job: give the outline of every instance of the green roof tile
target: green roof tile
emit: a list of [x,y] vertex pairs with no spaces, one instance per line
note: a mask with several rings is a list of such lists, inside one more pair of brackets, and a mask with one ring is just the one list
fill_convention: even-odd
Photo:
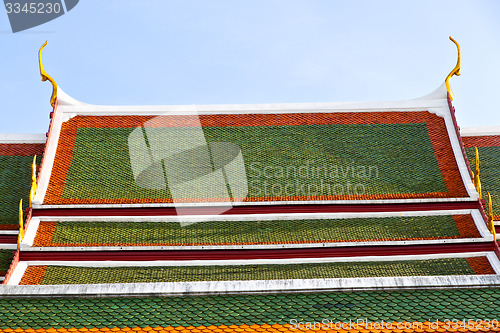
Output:
[[[186,327],[220,325],[235,327],[239,325],[271,325],[277,323],[283,326],[293,320],[314,322],[326,319],[336,322],[363,319],[370,321],[416,321],[420,322],[453,319],[473,318],[479,320],[496,319],[497,312],[495,306],[500,300],[500,289],[490,289],[489,294],[483,289],[453,289],[453,293],[446,293],[440,290],[379,291],[335,293],[248,295],[235,295],[140,298],[101,298],[93,299],[55,298],[44,303],[45,299],[0,299],[0,307],[10,309],[8,319],[1,322],[0,328],[57,328],[130,327],[163,326]],[[104,311],[111,303],[120,305],[109,315]],[[25,317],[19,316],[13,309],[29,310]],[[456,317],[452,317],[449,304],[453,303]],[[284,310],[282,304],[290,305],[293,311]],[[63,310],[58,313],[54,312],[55,308]],[[167,307],[168,303],[179,305]],[[75,305],[79,307],[79,311],[74,311]],[[43,306],[44,311],[35,311]],[[477,306],[469,305],[477,302]],[[154,308],[152,304],[160,304]],[[489,301],[484,303],[486,296]]]
[[10,249],[0,249],[0,272],[6,272],[9,268],[12,261],[13,255],[14,250]]
[[[23,199],[24,207],[25,209],[28,205],[28,197],[30,192],[32,172],[31,165],[33,160],[33,156],[6,156],[0,155],[0,225],[14,225],[18,224],[18,209],[20,199]],[[38,165],[41,161],[41,157],[37,158]]]

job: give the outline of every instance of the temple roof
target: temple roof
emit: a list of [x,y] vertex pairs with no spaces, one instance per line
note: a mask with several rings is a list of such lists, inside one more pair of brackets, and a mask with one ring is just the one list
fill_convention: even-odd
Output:
[[[7,201],[12,227],[16,227],[18,199],[29,194],[31,170],[22,158],[32,158],[36,150],[45,150],[32,205],[26,212],[24,228],[20,229],[18,246],[0,292],[0,333],[24,330],[42,332],[132,331],[143,332],[267,332],[318,331],[318,325],[328,323],[331,332],[398,332],[496,330],[500,288],[500,249],[493,237],[494,229],[481,200],[477,176],[473,183],[466,150],[480,142],[486,161],[480,177],[494,193],[496,153],[481,135],[461,138],[455,119],[449,77],[460,74],[460,48],[451,37],[459,52],[457,64],[440,88],[423,98],[396,102],[158,106],[99,106],[82,103],[65,94],[45,71],[39,54],[41,79],[52,82],[51,122],[46,142],[5,142],[2,146],[10,189],[4,192],[16,199],[13,205]],[[0,273],[13,252],[0,251]],[[18,184],[15,177],[26,173],[28,182]]]

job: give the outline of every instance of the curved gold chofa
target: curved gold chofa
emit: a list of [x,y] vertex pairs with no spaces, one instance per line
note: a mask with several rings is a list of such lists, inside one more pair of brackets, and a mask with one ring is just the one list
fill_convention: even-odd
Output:
[[42,81],[47,81],[47,79],[51,83],[53,88],[52,95],[50,101],[50,102],[53,108],[54,107],[57,96],[57,85],[55,81],[52,77],[47,74],[43,66],[42,57],[42,52],[45,47],[48,43],[48,41],[46,41],[42,46],[39,51],[39,60],[40,74],[42,78]]
[[21,198],[19,205],[19,231],[17,244],[17,248],[18,250],[20,249],[20,245],[24,237],[24,225],[23,208],[23,201]]
[[461,54],[460,47],[457,41],[450,36],[449,39],[456,45],[458,53],[458,56],[457,63],[455,67],[448,75],[445,80],[446,86],[446,88],[451,100],[453,100],[453,94],[450,87],[449,82],[449,80],[453,75],[460,76],[461,62]]
[[479,159],[479,155],[477,147],[475,147],[475,170],[476,171],[472,172],[473,180],[473,184],[474,184],[479,196],[479,199],[482,199],[482,190],[480,178]]
[[29,199],[29,204],[30,208],[32,206],[32,202],[34,199],[36,193],[37,187],[37,169],[36,160],[37,156],[35,155],[33,159],[32,166],[32,182]]
[[493,221],[492,202],[490,193],[488,191],[488,227],[494,238],[495,241],[496,239],[496,232],[495,227]]

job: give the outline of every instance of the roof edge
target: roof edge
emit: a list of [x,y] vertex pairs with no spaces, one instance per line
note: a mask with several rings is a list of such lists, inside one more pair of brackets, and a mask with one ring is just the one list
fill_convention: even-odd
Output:
[[58,105],[73,106],[79,106],[90,105],[77,100],[70,96],[66,93],[58,86],[58,90],[57,99]]
[[430,109],[439,107],[447,101],[447,95],[446,86],[443,82],[437,89],[426,95],[417,98],[404,100],[380,101],[344,102],[318,102],[296,103],[267,103],[245,104],[211,104],[189,105],[100,105],[88,104],[77,100],[67,94],[59,87],[58,94],[57,103],[70,118],[76,115],[94,115],[149,114],[171,112],[196,111],[201,113],[208,112],[221,112],[246,113],[265,110],[268,111],[275,111],[282,110],[291,111],[301,109],[301,111],[334,109],[345,112],[351,110],[355,112],[374,111],[396,111],[409,110],[425,108]]
[[486,127],[475,127],[461,128],[460,131],[461,135],[465,137],[478,136],[493,136],[500,135],[500,126],[490,126]]
[[45,144],[46,142],[46,135],[44,134],[32,134],[34,133],[24,134],[19,133],[10,134],[4,133],[6,134],[0,134],[0,144]]

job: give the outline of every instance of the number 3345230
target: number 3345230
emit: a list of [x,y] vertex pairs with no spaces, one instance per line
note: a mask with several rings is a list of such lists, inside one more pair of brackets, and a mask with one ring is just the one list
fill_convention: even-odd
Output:
[[48,2],[44,3],[26,3],[22,4],[15,2],[11,3],[5,3],[7,14],[12,14],[10,13],[18,14],[23,13],[28,14],[43,14],[60,13],[62,9],[60,3],[52,3]]

